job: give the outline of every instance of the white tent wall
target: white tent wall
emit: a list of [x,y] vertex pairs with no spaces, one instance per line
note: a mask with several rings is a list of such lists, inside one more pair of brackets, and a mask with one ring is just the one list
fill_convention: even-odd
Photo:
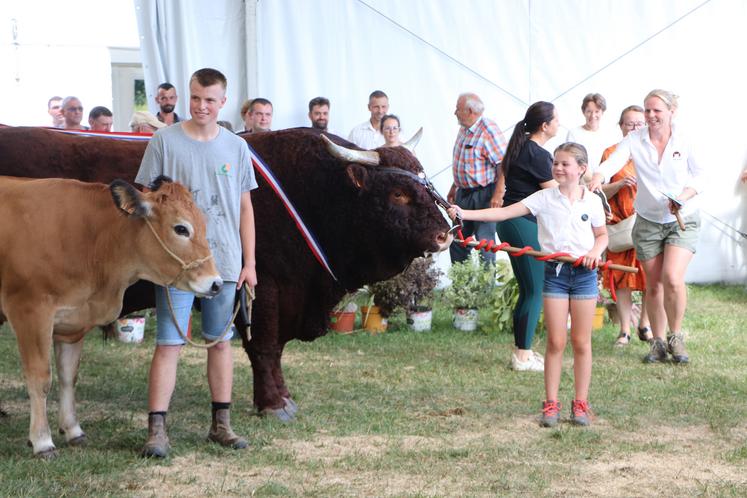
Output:
[[[306,102],[318,94],[332,99],[330,128],[342,136],[367,117],[367,94],[376,88],[388,92],[392,111],[400,116],[407,135],[422,125],[426,130],[417,155],[441,192],[446,192],[451,182],[449,166],[453,141],[458,128],[452,111],[458,94],[469,90],[480,94],[486,105],[486,115],[496,120],[509,139],[513,124],[522,118],[527,105],[537,100],[554,101],[565,129],[584,123],[579,107],[585,93],[600,92],[607,98],[606,126],[615,128],[620,111],[629,104],[642,104],[643,96],[653,88],[669,88],[681,96],[678,122],[700,148],[700,159],[712,173],[701,203],[705,211],[746,232],[747,193],[735,180],[747,163],[743,119],[747,106],[741,97],[747,69],[723,52],[737,56],[747,48],[744,37],[737,36],[747,15],[747,3],[738,0],[628,1],[474,0],[465,2],[427,0],[402,2],[395,0],[328,0],[321,2],[274,1],[257,3],[257,37],[259,68],[259,93],[275,103],[275,128],[306,125]],[[698,250],[686,276],[689,282],[745,282],[747,241],[705,215]],[[561,142],[567,130],[562,130],[549,148]]]
[[112,109],[112,92],[110,47],[138,47],[134,8],[130,2],[103,2],[95,0],[76,0],[72,2],[60,2],[56,0],[27,0],[22,2],[0,2],[0,93],[7,97],[0,111],[0,123],[12,125],[48,125],[52,122],[46,111],[48,98],[54,95],[64,96],[73,95],[79,97],[84,106],[84,124],[91,108],[101,104]]

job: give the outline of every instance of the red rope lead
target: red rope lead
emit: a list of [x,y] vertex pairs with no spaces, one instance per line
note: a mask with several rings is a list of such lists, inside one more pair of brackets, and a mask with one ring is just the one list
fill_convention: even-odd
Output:
[[[478,250],[490,251],[495,253],[508,247],[511,247],[509,243],[503,242],[495,246],[493,240],[481,239],[473,249]],[[610,293],[613,301],[617,302],[614,279],[611,270],[609,270],[610,261],[606,261],[600,265],[595,262],[594,267],[609,271]],[[573,257],[569,253],[561,252],[557,252],[541,256],[533,256],[536,260],[544,262],[562,257]],[[476,240],[471,236],[465,238],[462,233],[461,229],[457,230],[458,237],[462,240],[461,246],[467,248],[470,242]],[[529,250],[535,250],[530,246],[525,246],[519,250],[509,254],[513,257],[517,257],[525,255]],[[573,268],[583,265],[584,256],[579,256],[572,264]]]

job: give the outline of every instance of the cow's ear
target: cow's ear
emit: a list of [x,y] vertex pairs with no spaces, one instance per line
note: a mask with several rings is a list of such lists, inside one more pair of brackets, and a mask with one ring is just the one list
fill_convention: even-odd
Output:
[[116,179],[109,186],[114,202],[115,206],[128,215],[138,217],[146,217],[150,215],[151,211],[151,206],[150,202],[146,201],[142,194],[130,184],[122,180]]
[[360,190],[365,189],[368,178],[368,172],[366,168],[362,166],[355,164],[351,164],[347,166],[346,170],[349,178],[355,187]]
[[152,191],[157,191],[165,183],[173,183],[173,180],[169,177],[165,175],[160,175],[147,187]]

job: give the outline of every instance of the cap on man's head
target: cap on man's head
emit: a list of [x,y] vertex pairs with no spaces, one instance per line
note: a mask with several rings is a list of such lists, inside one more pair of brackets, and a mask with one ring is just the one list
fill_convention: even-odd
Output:
[[133,113],[133,114],[129,124],[130,128],[141,125],[145,124],[153,127],[159,129],[168,125],[158,120],[155,116],[150,113],[146,111],[137,111]]

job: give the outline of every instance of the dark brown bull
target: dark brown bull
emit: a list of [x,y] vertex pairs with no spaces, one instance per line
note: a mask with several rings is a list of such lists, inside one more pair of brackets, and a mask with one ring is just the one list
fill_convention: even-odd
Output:
[[[243,345],[251,361],[254,384],[254,404],[260,412],[273,413],[281,419],[292,419],[296,409],[282,376],[281,358],[285,344],[292,339],[313,340],[327,332],[328,313],[345,293],[400,273],[412,259],[425,253],[443,250],[450,242],[447,223],[426,189],[410,177],[390,173],[394,168],[418,173],[423,168],[406,148],[382,148],[362,159],[342,153],[332,153],[317,131],[309,129],[292,129],[244,136],[247,141],[269,166],[326,254],[338,281],[334,280],[315,259],[279,199],[258,173],[259,189],[252,193],[257,230],[257,299],[253,309],[251,342],[244,338]],[[54,131],[25,128],[0,130],[0,174],[46,177],[61,176],[106,182],[115,178],[134,179],[146,144],[101,138],[67,136]],[[123,313],[153,306],[153,293],[148,284],[140,283],[126,292]],[[353,150],[358,148],[338,137],[329,136],[334,142]],[[239,317],[237,326],[243,335],[244,325]]]

